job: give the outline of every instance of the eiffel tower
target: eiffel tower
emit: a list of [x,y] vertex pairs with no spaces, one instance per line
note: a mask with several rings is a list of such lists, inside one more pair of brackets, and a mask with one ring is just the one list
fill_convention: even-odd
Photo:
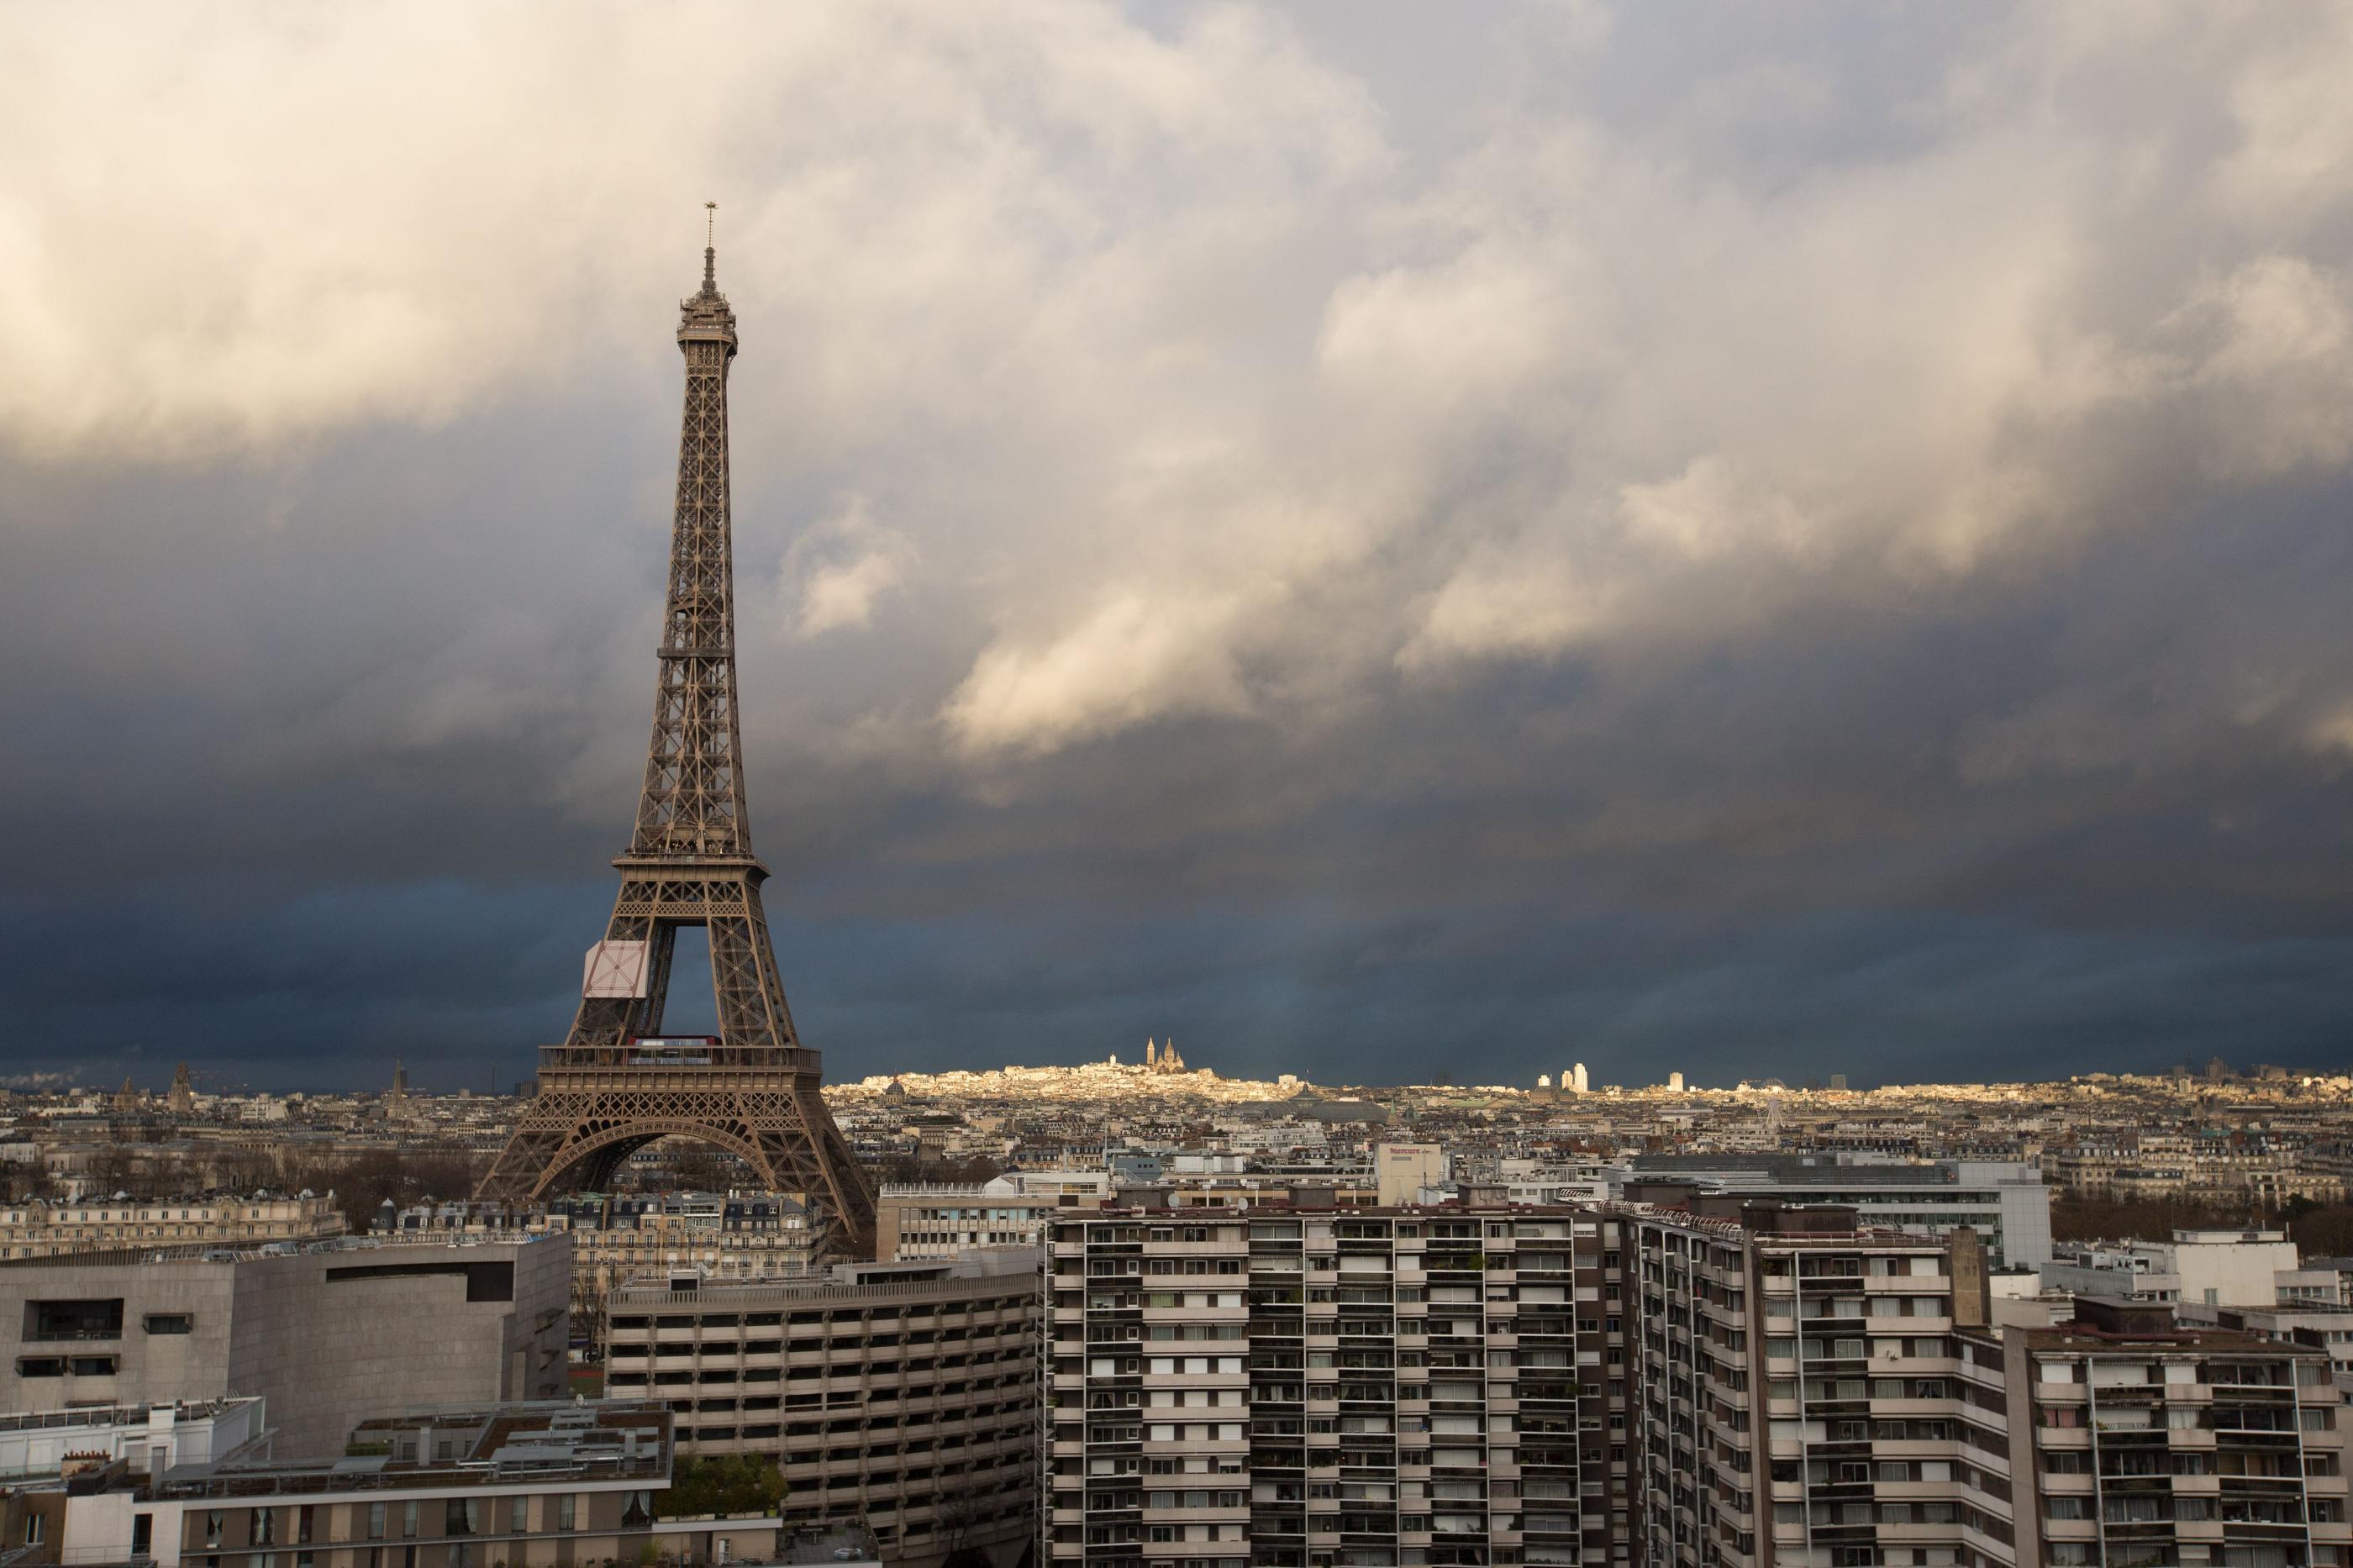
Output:
[[[601,1187],[628,1155],[661,1137],[681,1135],[732,1152],[771,1188],[803,1194],[821,1255],[871,1257],[874,1200],[820,1095],[820,1055],[802,1046],[790,1017],[758,891],[769,872],[751,850],[744,798],[734,660],[726,381],[738,343],[733,312],[715,284],[715,247],[707,243],[701,291],[682,301],[677,338],[685,360],[685,388],[671,551],[652,737],[630,849],[614,861],[622,881],[605,939],[589,949],[579,1010],[564,1045],[542,1048],[536,1093],[480,1189],[479,1196],[527,1202],[565,1187]],[[687,925],[706,928],[719,1023],[717,1038],[664,1038],[661,1025],[677,931]]]

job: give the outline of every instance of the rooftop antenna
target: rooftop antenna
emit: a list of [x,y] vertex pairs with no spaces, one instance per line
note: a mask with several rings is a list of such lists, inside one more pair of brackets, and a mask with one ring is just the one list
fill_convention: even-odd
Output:
[[715,201],[706,201],[706,240],[704,289],[706,293],[715,292]]

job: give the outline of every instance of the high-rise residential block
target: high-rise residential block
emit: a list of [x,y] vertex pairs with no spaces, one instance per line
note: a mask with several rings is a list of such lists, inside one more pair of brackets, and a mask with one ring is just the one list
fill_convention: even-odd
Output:
[[2185,1329],[2170,1308],[2084,1299],[2068,1324],[1962,1335],[1963,1352],[1987,1382],[1996,1375],[2009,1409],[2018,1539],[2034,1538],[2034,1554],[2018,1560],[2055,1565],[2145,1563],[2342,1567],[2353,1548],[2353,1525],[2348,1525],[2343,1402],[2324,1352],[2219,1329]]
[[1613,1220],[1587,1210],[1454,1207],[1298,1210],[1261,1207],[1246,1211],[1123,1209],[1057,1221],[1048,1279],[1049,1436],[1044,1528],[1052,1562],[1163,1568],[1253,1563],[1277,1568],[1626,1561],[1625,1358]]
[[1943,1239],[1856,1227],[1854,1211],[1702,1198],[1695,1212],[1662,1207],[1627,1220],[1637,1281],[1640,1481],[1644,1498],[1641,1560],[1656,1566],[1884,1563],[1879,1523],[1902,1521],[1904,1550],[1953,1554],[1902,1558],[1904,1562],[1965,1563],[1957,1464],[1959,1459],[1955,1323],[1983,1324],[1982,1260],[1973,1231]]
[[2342,1568],[2348,1548],[2340,1405],[2325,1351],[2179,1324],[2169,1307],[2079,1300],[2073,1321],[2044,1328],[1992,1325],[1982,1248],[1966,1228],[1940,1240],[1856,1226],[1854,1211],[1702,1199],[1694,1212],[1658,1208],[1630,1221],[1638,1262],[1641,1482],[1646,1505],[1641,1554],[1646,1563],[1806,1568],[2133,1564]]

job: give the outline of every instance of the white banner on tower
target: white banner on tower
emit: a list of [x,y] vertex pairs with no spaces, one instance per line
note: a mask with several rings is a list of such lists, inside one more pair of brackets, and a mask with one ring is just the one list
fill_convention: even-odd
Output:
[[617,998],[642,997],[647,994],[648,971],[648,942],[604,940],[587,949],[582,995],[586,998]]

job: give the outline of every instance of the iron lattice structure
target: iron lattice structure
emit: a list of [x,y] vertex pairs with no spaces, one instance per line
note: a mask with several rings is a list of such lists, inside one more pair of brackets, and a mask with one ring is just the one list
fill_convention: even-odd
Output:
[[[480,1190],[480,1196],[533,1201],[558,1188],[603,1185],[628,1155],[663,1136],[681,1135],[729,1150],[773,1188],[805,1194],[816,1241],[830,1256],[870,1257],[874,1227],[872,1194],[820,1096],[821,1058],[801,1045],[790,1016],[758,890],[769,872],[752,852],[745,809],[734,658],[726,385],[738,342],[733,313],[715,284],[715,250],[706,247],[702,290],[683,301],[677,337],[685,359],[685,390],[673,531],[653,731],[631,845],[615,862],[622,882],[605,940],[591,950],[578,1014],[563,1046],[542,1048],[536,1093]],[[719,1021],[716,1041],[664,1039],[661,1026],[677,931],[689,925],[706,928]]]

